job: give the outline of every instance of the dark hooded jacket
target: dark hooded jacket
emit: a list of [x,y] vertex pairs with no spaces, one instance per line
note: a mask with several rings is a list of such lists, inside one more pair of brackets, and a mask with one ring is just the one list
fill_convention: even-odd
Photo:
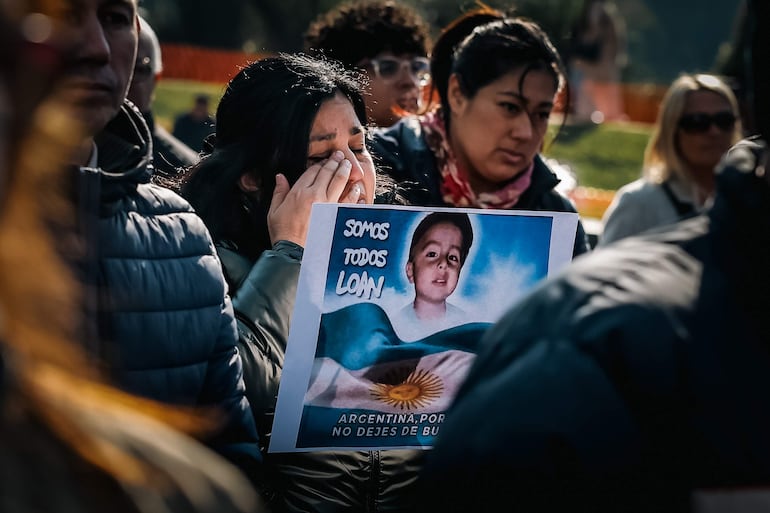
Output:
[[119,385],[127,391],[161,401],[181,405],[212,406],[222,414],[223,427],[209,442],[211,446],[236,463],[254,480],[261,460],[254,423],[244,392],[241,361],[236,345],[237,336],[233,313],[219,261],[206,227],[185,200],[169,190],[150,184],[152,150],[148,128],[138,111],[127,102],[105,129],[95,139],[99,161],[96,168],[81,167],[77,180],[78,223],[86,250],[79,262],[79,270],[86,287],[86,310],[92,322],[84,328],[84,338],[92,351],[106,362]]
[[767,321],[770,294],[770,185],[758,160],[765,147],[759,143],[744,143],[729,153],[726,167],[717,175],[717,195],[711,212],[655,234],[625,239],[578,260],[558,278],[548,281],[513,309],[485,336],[483,347],[449,414],[424,472],[426,511],[687,511],[701,503],[704,512],[724,494],[770,484],[770,325]]
[[[369,147],[377,166],[403,188],[401,193],[409,204],[423,206],[453,206],[445,204],[440,189],[440,177],[435,156],[427,144],[418,118],[412,116],[403,119],[391,127],[375,131],[370,141]],[[536,155],[531,184],[512,209],[519,210],[550,211],[559,212],[576,212],[575,208],[570,201],[553,189],[560,181],[538,155]],[[573,257],[585,252],[590,248],[582,223],[578,222],[578,226],[573,251]]]

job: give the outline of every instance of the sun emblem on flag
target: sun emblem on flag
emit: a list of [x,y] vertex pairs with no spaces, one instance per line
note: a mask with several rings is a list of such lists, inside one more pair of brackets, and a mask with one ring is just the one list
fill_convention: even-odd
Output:
[[394,407],[409,410],[425,407],[432,403],[435,399],[439,398],[443,390],[443,384],[440,378],[427,370],[413,370],[401,381],[393,384],[389,383],[375,383],[371,390],[371,395],[377,400]]

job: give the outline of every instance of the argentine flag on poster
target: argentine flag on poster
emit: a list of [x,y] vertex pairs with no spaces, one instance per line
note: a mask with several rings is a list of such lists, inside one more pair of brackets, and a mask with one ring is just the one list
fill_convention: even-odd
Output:
[[269,451],[286,452],[337,449],[429,448],[440,431],[444,416],[472,364],[485,331],[528,290],[571,260],[578,215],[570,213],[316,204],[313,212],[302,264]]

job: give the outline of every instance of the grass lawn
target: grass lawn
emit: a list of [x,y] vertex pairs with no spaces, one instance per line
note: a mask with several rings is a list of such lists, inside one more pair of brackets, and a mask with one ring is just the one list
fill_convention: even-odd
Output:
[[153,105],[153,111],[156,121],[170,131],[173,125],[175,117],[191,109],[194,103],[195,96],[199,94],[208,94],[211,100],[211,111],[213,116],[219,100],[224,92],[225,85],[182,80],[162,79],[156,88],[155,99]]
[[599,125],[592,124],[565,126],[556,141],[546,146],[545,155],[569,166],[575,172],[580,186],[611,190],[615,190],[621,186],[640,177],[644,150],[651,133],[651,126],[632,123],[606,123]]
[[[615,190],[624,184],[634,180],[640,176],[644,149],[652,129],[646,125],[630,123],[606,123],[600,125],[590,124],[565,126],[556,141],[546,147],[545,155],[569,166],[576,174],[580,186],[602,189]],[[156,91],[156,97],[153,109],[158,122],[170,129],[175,117],[191,108],[196,94],[203,93],[210,95],[212,112],[224,91],[224,85],[167,79],[160,82]]]

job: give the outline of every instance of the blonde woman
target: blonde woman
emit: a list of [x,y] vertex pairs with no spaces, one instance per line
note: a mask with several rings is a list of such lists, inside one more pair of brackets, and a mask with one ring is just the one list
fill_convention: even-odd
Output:
[[654,130],[644,154],[643,177],[621,188],[604,216],[604,230],[598,244],[602,245],[661,226],[667,225],[703,211],[714,190],[714,170],[724,153],[742,136],[737,101],[730,87],[721,79],[712,75],[682,75],[672,83],[662,102]]

